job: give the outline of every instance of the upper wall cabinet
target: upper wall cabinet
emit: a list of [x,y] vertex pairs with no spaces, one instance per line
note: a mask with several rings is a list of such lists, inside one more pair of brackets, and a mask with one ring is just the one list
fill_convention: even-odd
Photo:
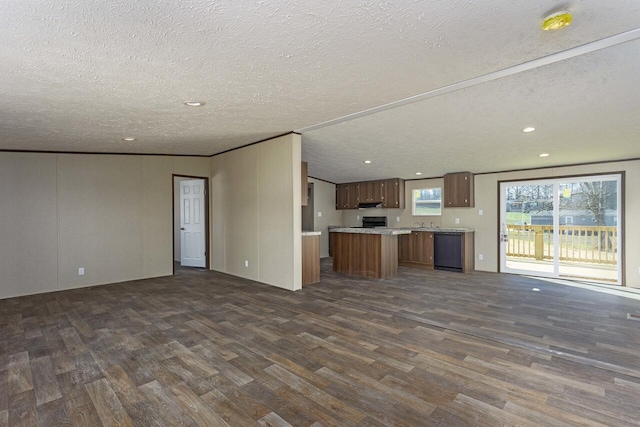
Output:
[[405,189],[404,180],[397,178],[392,179],[384,180],[383,198],[382,202],[384,208],[395,209],[405,209]]
[[384,194],[384,185],[385,181],[376,180],[378,181],[370,181],[362,182],[358,184],[360,189],[360,203],[379,203],[383,202]]
[[360,203],[382,203],[382,207],[402,209],[405,207],[404,192],[404,180],[396,178],[394,179],[358,182],[336,185],[336,209],[357,209]]
[[457,173],[452,173],[444,175],[444,207],[474,207],[474,177],[472,173],[468,172],[461,172]]
[[359,202],[359,191],[360,193],[359,183],[349,183],[347,184],[340,184],[336,185],[336,209],[357,209]]
[[301,206],[308,206],[308,162],[302,162],[301,167]]

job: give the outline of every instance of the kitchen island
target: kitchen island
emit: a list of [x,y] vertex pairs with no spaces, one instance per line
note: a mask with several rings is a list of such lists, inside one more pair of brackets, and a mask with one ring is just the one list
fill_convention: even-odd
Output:
[[337,272],[375,278],[386,278],[398,273],[398,235],[410,234],[411,230],[405,229],[375,228],[332,228],[333,238],[332,247],[333,263],[333,270]]

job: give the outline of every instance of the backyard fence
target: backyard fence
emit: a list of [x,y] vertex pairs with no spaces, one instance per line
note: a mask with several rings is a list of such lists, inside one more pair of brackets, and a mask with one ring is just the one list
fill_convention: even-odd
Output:
[[[583,226],[561,225],[559,229],[559,260],[564,261],[569,261],[600,264],[617,264],[617,226]],[[507,225],[508,238],[507,249],[507,256],[511,257],[528,258],[539,260],[553,259],[554,252],[553,231],[553,225]]]

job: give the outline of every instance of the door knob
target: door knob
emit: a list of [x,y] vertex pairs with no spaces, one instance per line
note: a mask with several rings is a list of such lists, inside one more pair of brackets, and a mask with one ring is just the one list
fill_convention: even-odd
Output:
[[181,227],[181,230],[185,230],[185,228],[183,227]]

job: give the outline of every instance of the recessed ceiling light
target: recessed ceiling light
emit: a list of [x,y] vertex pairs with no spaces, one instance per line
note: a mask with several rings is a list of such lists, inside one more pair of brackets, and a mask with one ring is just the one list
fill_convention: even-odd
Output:
[[202,106],[206,103],[199,101],[184,101],[183,104],[192,107],[197,107]]
[[370,160],[364,160],[363,163],[367,164],[371,164],[373,162]]
[[551,14],[545,17],[541,25],[542,30],[548,31],[553,30],[557,30],[569,26],[572,21],[572,14],[568,11],[559,11]]
[[551,155],[547,153],[541,153],[543,154],[539,154],[539,157],[545,158],[543,157],[548,157]]
[[418,175],[422,175],[422,172],[417,172],[414,174]]
[[533,127],[527,127],[523,129],[522,128],[522,132],[527,133],[534,132],[536,129]]
[[123,140],[126,141],[131,142],[129,141],[134,141],[137,139],[133,137],[124,137]]

